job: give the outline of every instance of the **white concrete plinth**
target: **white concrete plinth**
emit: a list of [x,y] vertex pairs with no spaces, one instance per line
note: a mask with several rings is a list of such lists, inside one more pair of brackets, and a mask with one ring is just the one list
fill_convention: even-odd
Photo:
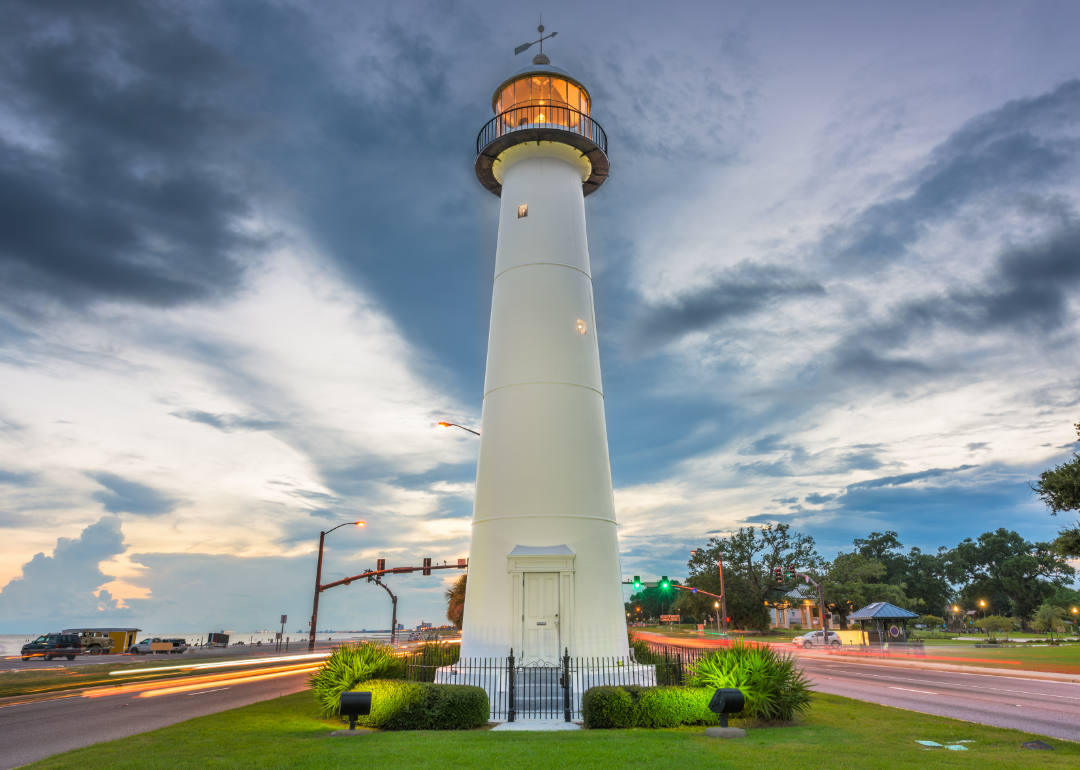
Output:
[[742,738],[746,736],[745,730],[741,728],[725,727],[711,727],[706,729],[705,733],[707,737],[714,738]]
[[491,729],[494,731],[569,731],[582,730],[581,725],[570,722],[550,720],[535,720],[528,720],[502,723]]

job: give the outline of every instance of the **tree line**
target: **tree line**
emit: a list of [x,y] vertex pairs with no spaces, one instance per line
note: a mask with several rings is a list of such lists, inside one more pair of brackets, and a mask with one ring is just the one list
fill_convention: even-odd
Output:
[[[847,628],[847,615],[871,603],[884,600],[922,615],[948,617],[954,609],[1030,621],[1045,603],[1067,611],[1080,605],[1080,592],[1070,588],[1076,573],[1051,543],[1027,541],[1016,532],[1001,528],[929,554],[914,546],[905,552],[897,531],[871,532],[867,537],[853,539],[853,548],[827,561],[817,553],[813,538],[782,523],[744,527],[727,537],[713,537],[689,559],[686,585],[716,594],[721,593],[717,562],[722,556],[727,612],[732,627],[739,629],[768,629],[771,607],[785,602],[786,596],[802,579],[789,580],[786,575],[788,565],[822,583],[827,610],[839,616],[840,627]],[[716,614],[713,598],[683,590],[649,587],[635,594],[625,608],[632,616],[658,616],[666,606],[670,613],[693,617],[700,622]],[[775,570],[783,571],[784,581],[778,585]]]

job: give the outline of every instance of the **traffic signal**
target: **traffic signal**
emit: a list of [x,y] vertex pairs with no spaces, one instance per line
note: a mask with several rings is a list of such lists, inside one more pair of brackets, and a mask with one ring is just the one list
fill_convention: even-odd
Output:
[[633,584],[635,589],[640,589],[641,587],[641,581],[640,576],[635,575],[633,580]]
[[424,566],[423,573],[425,575],[431,575],[431,558],[423,558],[423,568]]
[[790,580],[794,580],[796,577],[796,569],[794,565],[788,565],[787,570],[787,575]]
[[776,582],[779,585],[783,585],[784,579],[782,569],[778,567],[774,570]]
[[377,571],[381,572],[386,569],[386,559],[377,559]]
[[667,576],[662,576],[660,583],[660,588],[669,588],[669,581]]

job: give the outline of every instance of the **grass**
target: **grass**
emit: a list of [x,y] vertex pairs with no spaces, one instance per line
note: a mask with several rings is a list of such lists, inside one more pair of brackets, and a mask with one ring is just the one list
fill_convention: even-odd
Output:
[[[661,730],[597,730],[561,733],[492,732],[483,729],[460,732],[386,732],[358,738],[337,738],[327,735],[341,724],[319,718],[316,702],[308,691],[197,719],[162,729],[61,754],[28,766],[34,769],[104,767],[119,770],[238,768],[308,768],[316,770],[351,767],[512,767],[516,770],[549,770],[553,767],[598,768],[665,768],[680,767],[793,769],[827,767],[831,770],[886,766],[893,770],[955,767],[959,764],[985,770],[1000,768],[1064,768],[1080,766],[1080,744],[900,710],[829,695],[815,695],[813,710],[794,726],[750,728],[746,740],[705,739],[702,727]],[[966,753],[920,747],[915,740],[931,740],[941,743],[970,739]],[[1045,740],[1055,751],[1031,751],[1019,747],[1026,740]]]

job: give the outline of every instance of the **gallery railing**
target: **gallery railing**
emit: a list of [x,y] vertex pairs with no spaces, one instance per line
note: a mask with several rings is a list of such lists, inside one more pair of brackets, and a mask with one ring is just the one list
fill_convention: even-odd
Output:
[[487,123],[479,133],[477,140],[477,155],[498,138],[515,132],[532,129],[553,129],[576,134],[585,137],[607,154],[607,141],[606,134],[600,125],[588,115],[569,107],[555,104],[546,105],[526,105],[512,108],[501,113]]
[[513,653],[505,658],[457,658],[456,649],[431,651],[424,654],[411,655],[404,659],[405,679],[409,681],[479,686],[488,693],[491,719],[496,721],[530,719],[573,721],[581,717],[581,697],[589,688],[602,685],[681,686],[687,682],[689,664],[701,656],[700,651],[658,646],[638,657],[571,657],[565,649],[563,656],[552,661],[523,664]]

